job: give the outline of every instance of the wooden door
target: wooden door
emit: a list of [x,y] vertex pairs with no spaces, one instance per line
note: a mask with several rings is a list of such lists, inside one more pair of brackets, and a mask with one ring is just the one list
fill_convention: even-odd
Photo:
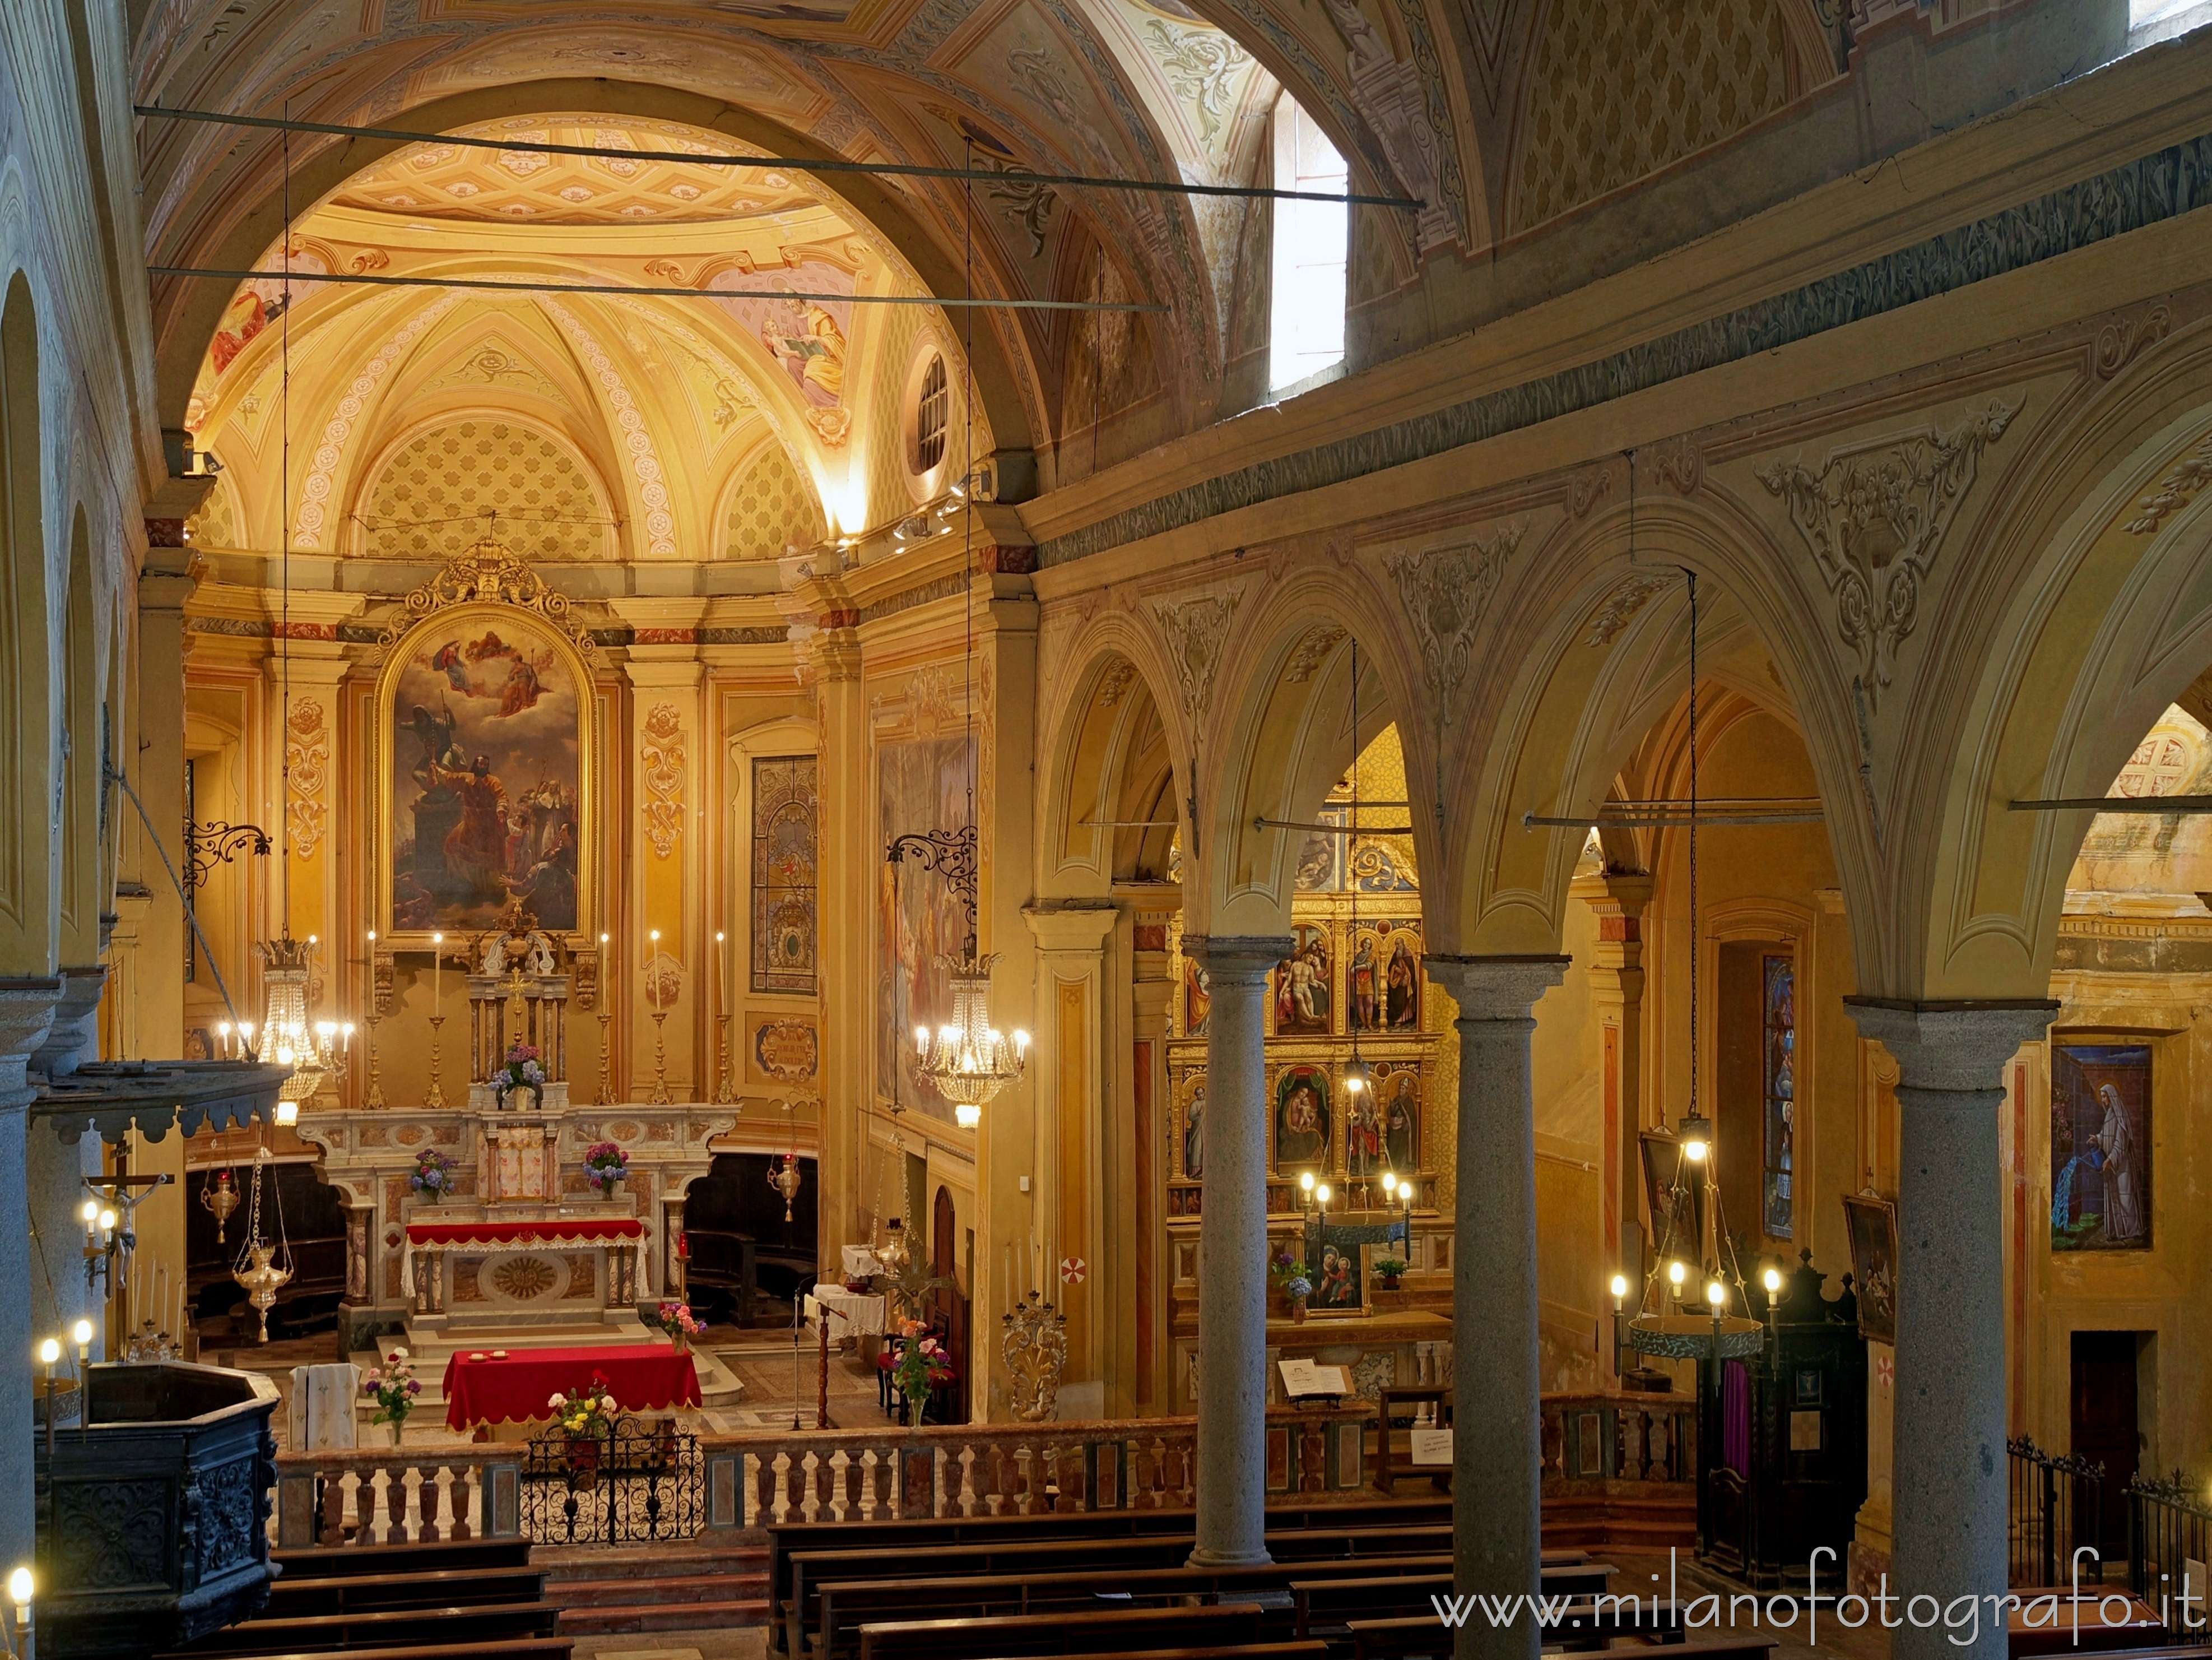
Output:
[[[2125,1493],[2136,1472],[2139,1446],[2137,1353],[2139,1335],[2133,1331],[2077,1331],[2072,1335],[2070,1408],[2073,1456],[2104,1465],[2098,1527],[2107,1562],[2125,1551],[2127,1537]],[[2083,1542],[2090,1542],[2087,1494],[2078,1494],[2075,1524]]]
[[967,1421],[964,1408],[969,1382],[969,1302],[960,1281],[955,1207],[946,1187],[939,1186],[932,1206],[930,1265],[932,1274],[952,1282],[932,1293],[933,1311],[944,1316],[948,1346],[958,1373],[958,1381],[946,1403],[953,1422]]

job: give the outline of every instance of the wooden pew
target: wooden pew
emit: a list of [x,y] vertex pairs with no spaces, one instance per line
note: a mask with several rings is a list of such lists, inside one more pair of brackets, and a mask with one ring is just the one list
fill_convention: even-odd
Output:
[[[1186,1532],[1176,1535],[1036,1540],[1000,1538],[993,1542],[951,1545],[927,1551],[912,1559],[938,1578],[986,1574],[1090,1571],[1102,1576],[1122,1570],[1182,1566],[1189,1558],[1194,1535]],[[1267,1533],[1266,1546],[1277,1561],[1316,1560],[1357,1556],[1401,1557],[1449,1550],[1451,1531],[1448,1523],[1415,1527],[1329,1529],[1298,1528]],[[789,1562],[791,1596],[785,1614],[789,1655],[804,1655],[805,1631],[819,1627],[819,1585],[828,1581],[880,1578],[886,1554],[873,1549],[793,1552]]]
[[1195,1608],[1138,1609],[1071,1620],[1061,1614],[878,1623],[861,1627],[861,1660],[1016,1660],[1019,1657],[1130,1652],[1152,1654],[1163,1648],[1200,1646],[1237,1647],[1237,1638],[1251,1631],[1261,1610],[1249,1603]]
[[[1296,1636],[1304,1639],[1355,1618],[1405,1616],[1432,1610],[1432,1598],[1452,1595],[1452,1574],[1448,1569],[1434,1573],[1295,1578],[1290,1586],[1297,1608]],[[1588,1563],[1570,1566],[1540,1569],[1543,1595],[1571,1599],[1607,1591],[1615,1569],[1608,1564]],[[1571,1603],[1565,1617],[1573,1618]]]
[[550,1638],[556,1633],[561,1610],[556,1603],[538,1602],[524,1604],[415,1608],[251,1620],[213,1632],[178,1652],[181,1656],[260,1656],[352,1649],[415,1648]]
[[1338,1573],[1370,1578],[1378,1572],[1449,1573],[1452,1561],[1448,1554],[1430,1554],[1381,1563],[1370,1559],[1218,1566],[1179,1566],[1119,1570],[1105,1575],[1092,1568],[1060,1573],[823,1581],[816,1588],[820,1610],[810,1651],[814,1660],[848,1656],[856,1648],[861,1626],[898,1619],[977,1617],[1059,1611],[1068,1615],[1113,1611],[1167,1602],[1246,1601],[1265,1593],[1279,1593],[1286,1606],[1265,1609],[1262,1626],[1291,1634],[1296,1612],[1288,1599],[1291,1578],[1325,1578]]
[[307,1547],[277,1550],[271,1556],[287,1575],[307,1579],[436,1570],[517,1568],[527,1566],[532,1546],[526,1538],[477,1539],[384,1545]]
[[[1349,1630],[1355,1646],[1355,1660],[1452,1660],[1455,1634],[1431,1613],[1425,1615],[1351,1621]],[[1666,1660],[1760,1660],[1777,1646],[1777,1639],[1769,1633],[1669,1645],[1665,1650]],[[2203,1660],[2203,1651],[2196,1651],[2195,1660]]]
[[546,1576],[543,1570],[523,1568],[491,1568],[342,1575],[322,1578],[284,1576],[273,1582],[263,1618],[362,1612],[395,1608],[422,1608],[542,1602]]
[[298,1651],[275,1657],[268,1660],[573,1660],[574,1639],[549,1637],[501,1642],[469,1643],[432,1646],[389,1647],[367,1649]]
[[[1193,1535],[1195,1520],[1189,1511],[1113,1510],[907,1520],[786,1522],[764,1523],[769,1548],[769,1595],[778,1618],[771,1622],[770,1645],[781,1651],[793,1634],[787,1624],[793,1592],[789,1560],[798,1551],[872,1549],[888,1558],[905,1557],[948,1546],[1000,1540]],[[1269,1532],[1316,1527],[1339,1529],[1419,1523],[1449,1524],[1451,1513],[1449,1498],[1270,1505],[1265,1514]]]
[[1276,1643],[1211,1645],[1192,1648],[1132,1650],[1086,1657],[1086,1660],[1328,1660],[1328,1646],[1319,1641],[1292,1641]]

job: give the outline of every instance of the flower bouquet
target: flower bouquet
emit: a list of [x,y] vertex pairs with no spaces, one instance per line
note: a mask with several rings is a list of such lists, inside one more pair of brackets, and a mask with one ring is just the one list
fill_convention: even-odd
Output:
[[596,1472],[601,1447],[610,1438],[619,1408],[611,1394],[611,1384],[604,1376],[594,1372],[586,1390],[574,1397],[558,1391],[549,1397],[548,1404],[556,1427],[566,1436],[568,1466],[573,1471]]
[[509,1093],[521,1089],[533,1093],[542,1105],[545,1073],[538,1047],[519,1042],[511,1046],[500,1069],[492,1076],[495,1097],[500,1109],[506,1109]]
[[1284,1291],[1289,1300],[1293,1322],[1304,1322],[1307,1313],[1307,1303],[1312,1293],[1313,1286],[1304,1263],[1286,1247],[1277,1247],[1269,1259],[1269,1277]]
[[362,1378],[362,1393],[374,1396],[378,1408],[372,1422],[389,1425],[392,1445],[401,1445],[404,1420],[412,1410],[422,1384],[412,1373],[412,1364],[405,1347],[396,1347],[389,1353],[382,1367],[370,1367]]
[[417,1195],[431,1203],[439,1202],[446,1194],[453,1189],[453,1179],[450,1161],[434,1149],[425,1147],[418,1156],[416,1166],[409,1179],[410,1189]]
[[611,1197],[617,1184],[626,1173],[629,1155],[613,1141],[601,1141],[588,1147],[582,1160],[587,1182],[597,1188],[601,1198]]
[[641,1322],[649,1329],[661,1331],[669,1336],[675,1350],[679,1354],[687,1351],[690,1341],[704,1333],[706,1324],[696,1317],[686,1303],[664,1299],[653,1309],[647,1310],[641,1316]]
[[935,1335],[923,1322],[908,1318],[899,1322],[899,1347],[893,1370],[893,1383],[902,1399],[902,1415],[908,1423],[921,1423],[932,1390],[952,1381],[955,1373],[950,1359]]

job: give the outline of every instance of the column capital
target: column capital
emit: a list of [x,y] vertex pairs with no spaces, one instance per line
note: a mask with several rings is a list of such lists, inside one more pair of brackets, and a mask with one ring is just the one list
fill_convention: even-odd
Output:
[[1844,1000],[1863,1037],[1880,1041],[1899,1064],[1900,1088],[1943,1091],[1994,1091],[2001,1086],[2001,1069],[2023,1043],[2042,1040],[2061,1005],[2047,1000],[2014,1002],[1912,1002],[1851,996]]
[[1203,965],[1210,980],[1226,984],[1256,984],[1291,954],[1296,942],[1291,937],[1279,935],[1186,935],[1182,941],[1182,952]]
[[1472,956],[1426,954],[1422,960],[1427,976],[1444,988],[1460,1006],[1462,1022],[1527,1018],[1543,994],[1560,983],[1572,959],[1565,955],[1491,955]]
[[1109,901],[1102,903],[1030,904],[1023,907],[1023,915],[1042,952],[1050,954],[1072,953],[1095,955],[1102,950],[1121,915],[1120,906]]
[[1627,937],[1634,937],[1632,925],[1648,906],[1653,896],[1656,879],[1648,873],[1599,871],[1573,878],[1569,891],[1591,906],[1601,918],[1620,917],[1630,921],[1632,928]]

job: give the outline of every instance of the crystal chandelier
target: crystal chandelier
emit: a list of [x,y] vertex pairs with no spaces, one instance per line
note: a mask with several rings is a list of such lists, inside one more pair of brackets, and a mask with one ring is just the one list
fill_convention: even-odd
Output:
[[[325,1084],[345,1077],[354,1027],[350,1022],[311,1021],[308,1003],[312,958],[317,941],[313,935],[305,941],[295,940],[286,929],[276,939],[259,943],[267,999],[258,1053],[264,1059],[292,1070],[279,1089],[280,1105],[312,1101]],[[250,1048],[252,1037],[252,1027],[242,1025],[240,1031]]]
[[938,963],[949,972],[953,1000],[952,1019],[933,1034],[925,1027],[916,1026],[917,1071],[954,1105],[957,1123],[971,1129],[980,1122],[982,1106],[1024,1073],[1029,1035],[1018,1029],[1010,1037],[990,1025],[988,1004],[990,975],[998,954],[975,955],[971,950],[962,958],[940,957]]

